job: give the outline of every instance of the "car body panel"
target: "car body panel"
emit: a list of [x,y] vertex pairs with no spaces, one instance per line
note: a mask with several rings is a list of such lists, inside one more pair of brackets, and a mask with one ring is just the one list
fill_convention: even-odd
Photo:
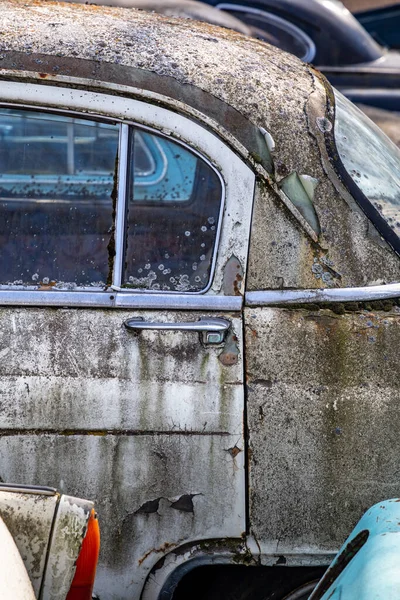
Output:
[[365,513],[349,536],[311,596],[309,600],[327,600],[331,598],[351,599],[356,596],[363,600],[371,598],[378,599],[395,599],[398,593],[399,581],[398,563],[399,543],[398,529],[399,525],[399,498],[395,498],[388,500],[382,501],[373,506]]
[[[382,56],[382,52],[378,45],[360,25],[355,17],[339,2],[332,0],[325,2],[318,0],[234,0],[228,4],[233,5],[237,4],[252,7],[276,14],[302,28],[305,33],[310,36],[316,46],[315,65],[333,65],[354,64],[373,61]],[[219,0],[205,0],[210,4],[217,6],[224,3]]]
[[35,595],[38,596],[41,588],[43,575],[46,565],[47,554],[53,520],[59,498],[56,494],[49,495],[40,493],[25,495],[21,489],[20,493],[1,491],[0,496],[0,514],[23,558],[26,569],[29,574]]
[[[284,555],[299,552],[301,548],[331,551],[343,540],[364,508],[378,501],[382,494],[392,495],[398,487],[393,476],[399,448],[394,423],[397,411],[397,386],[396,365],[400,331],[398,310],[348,313],[337,315],[328,310],[314,310],[255,307],[245,309],[247,355],[248,359],[248,403],[251,493],[250,508],[253,531],[256,538],[275,544],[275,552]],[[375,440],[385,438],[392,450],[384,454],[376,452]],[[306,352],[299,352],[299,348],[306,348]]]
[[[4,419],[8,478],[36,480],[45,470],[47,480],[69,490],[85,490],[96,497],[105,523],[96,587],[111,598],[138,597],[150,569],[165,553],[189,541],[225,536],[240,539],[246,528],[245,516],[243,419],[244,409],[242,322],[240,312],[229,312],[229,307],[240,309],[243,276],[245,277],[248,247],[241,242],[249,233],[255,175],[218,137],[185,117],[149,103],[126,97],[126,86],[118,97],[96,92],[56,87],[60,81],[56,76],[54,87],[13,82],[4,84],[2,100],[11,103],[23,95],[27,106],[56,107],[145,124],[189,143],[218,167],[224,179],[224,208],[214,275],[210,289],[200,298],[195,312],[196,296],[177,294],[158,296],[121,289],[86,292],[95,304],[103,301],[114,310],[80,310],[81,295],[58,300],[58,291],[41,291],[49,304],[75,303],[76,309],[54,308],[27,308],[2,314],[13,329],[9,368],[3,382],[21,402],[17,420],[10,416]],[[126,329],[123,322],[136,317],[155,324],[191,322],[219,315],[232,324],[225,344],[205,347],[196,332],[143,331],[139,335]],[[37,340],[37,349],[17,347],[27,333]],[[25,456],[25,465],[12,457],[17,446]],[[36,290],[26,291],[34,304]],[[131,309],[123,309],[127,301]],[[45,459],[51,454],[51,464]]]
[[[157,599],[169,566],[200,556],[209,561],[275,564],[282,548],[289,565],[327,564],[347,530],[332,531],[332,515],[339,515],[339,503],[331,499],[332,489],[353,503],[351,517],[360,518],[360,501],[367,502],[380,486],[363,487],[359,496],[330,469],[337,468],[344,453],[355,450],[358,432],[353,395],[348,404],[338,396],[342,437],[331,432],[324,406],[309,399],[306,368],[299,374],[301,357],[308,351],[302,328],[311,339],[307,365],[315,388],[326,384],[325,404],[337,381],[338,393],[351,394],[351,376],[335,354],[342,335],[344,358],[359,350],[368,368],[367,348],[376,362],[374,399],[384,414],[379,374],[385,370],[384,349],[393,367],[392,339],[367,340],[386,328],[382,303],[369,334],[360,327],[357,314],[347,314],[343,304],[318,327],[318,316],[308,321],[303,307],[247,307],[243,318],[244,292],[285,292],[378,286],[400,280],[400,260],[345,188],[328,154],[325,133],[333,126],[329,109],[333,89],[313,68],[254,39],[204,24],[163,18],[132,10],[14,1],[4,3],[1,20],[6,34],[0,100],[6,105],[33,107],[146,126],[201,154],[220,173],[225,185],[225,205],[213,280],[205,291],[192,294],[123,288],[114,273],[113,285],[105,289],[73,291],[10,287],[0,290],[1,350],[0,381],[11,400],[2,413],[1,457],[5,476],[22,481],[42,480],[75,494],[95,497],[105,522],[96,591],[107,599],[139,598],[147,580],[146,599]],[[199,318],[222,318],[231,322],[231,331],[221,344],[207,345],[186,323],[198,326]],[[377,418],[372,426],[384,465],[385,486],[395,485],[386,440],[397,437],[397,423],[391,419],[390,437]],[[279,457],[282,450],[290,467],[300,463],[306,482],[327,483],[324,489],[309,490],[301,481],[288,479]],[[299,452],[293,435],[285,438],[284,406],[291,408],[303,436]],[[373,411],[357,364],[353,369],[367,419]],[[288,500],[298,522],[291,535],[292,516],[274,513],[271,497],[282,503]],[[245,427],[253,450],[265,463],[247,462]],[[315,475],[307,470],[308,443],[315,446]],[[354,476],[373,475],[373,466],[358,470],[345,454]],[[397,331],[397,308],[390,305],[389,331]],[[150,330],[128,331],[125,322],[134,319]],[[275,480],[267,479],[267,446],[271,453]],[[255,389],[255,401],[245,389],[245,368]],[[304,494],[301,499],[279,497],[287,489]],[[26,23],[31,22],[28,54],[25,48]],[[315,417],[315,438],[309,431],[309,413]],[[310,510],[317,505],[321,519],[315,524]],[[329,453],[338,438],[342,445],[333,457]],[[119,251],[119,274],[123,269],[122,242]],[[321,354],[321,370],[310,368]],[[115,224],[122,229],[120,204]],[[252,483],[248,505],[246,475]],[[274,350],[280,346],[283,357],[278,361]],[[269,411],[261,424],[260,407]],[[185,331],[164,330],[182,324]],[[245,423],[246,397],[251,410]],[[276,515],[276,524],[271,526],[269,515]],[[296,411],[300,397],[305,409]],[[353,411],[345,423],[347,407]],[[119,182],[125,173],[119,165]]]
[[[89,517],[93,507],[93,502],[58,494],[54,488],[1,483],[0,488],[0,515],[2,527],[7,529],[15,547],[15,551],[11,548],[16,566],[18,567],[17,553],[24,566],[25,573],[30,584],[25,595],[16,589],[18,575],[10,569],[8,575],[10,579],[8,592],[16,594],[11,597],[22,598],[39,597],[45,600],[64,600],[68,593],[75,571],[75,567],[86,531]],[[7,541],[7,532],[3,531],[2,543]],[[24,583],[24,571],[20,576],[20,584]],[[6,572],[1,577],[7,577]]]
[[13,600],[19,598],[29,600],[34,600],[35,596],[32,586],[23,562],[13,539],[2,519],[0,519],[0,539],[2,559],[0,569],[0,578],[2,589],[2,597],[6,600]]

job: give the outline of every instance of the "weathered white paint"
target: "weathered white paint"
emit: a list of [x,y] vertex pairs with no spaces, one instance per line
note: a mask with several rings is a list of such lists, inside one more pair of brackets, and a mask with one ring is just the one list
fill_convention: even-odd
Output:
[[35,600],[35,596],[32,585],[17,547],[3,520],[0,517],[0,582],[1,596],[2,600]]

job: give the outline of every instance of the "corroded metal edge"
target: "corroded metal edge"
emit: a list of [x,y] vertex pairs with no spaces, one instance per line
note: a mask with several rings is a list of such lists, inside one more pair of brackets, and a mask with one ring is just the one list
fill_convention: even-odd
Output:
[[245,295],[245,302],[246,306],[259,306],[297,304],[347,302],[366,302],[376,300],[382,300],[400,297],[400,283],[392,283],[394,284],[348,288],[336,288],[293,290],[274,290],[247,292]]

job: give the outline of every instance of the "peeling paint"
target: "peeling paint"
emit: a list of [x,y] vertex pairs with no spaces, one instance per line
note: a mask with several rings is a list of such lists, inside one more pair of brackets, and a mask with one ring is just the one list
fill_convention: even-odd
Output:
[[226,451],[229,453],[232,458],[236,458],[237,455],[243,450],[236,446],[236,445],[232,447],[227,449]]
[[135,512],[135,514],[139,514],[141,513],[146,514],[157,513],[159,506],[159,505],[161,498],[155,498],[157,499],[147,501],[141,505],[139,509]]
[[194,509],[193,498],[200,494],[185,494],[180,496],[177,500],[171,503],[171,508],[180,511],[185,512],[194,513]]

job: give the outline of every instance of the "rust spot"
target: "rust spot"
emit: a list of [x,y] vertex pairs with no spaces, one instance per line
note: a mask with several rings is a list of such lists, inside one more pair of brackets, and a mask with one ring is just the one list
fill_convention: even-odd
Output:
[[153,553],[165,553],[170,550],[176,546],[176,544],[167,542],[166,541],[163,545],[158,548],[155,548],[150,550],[144,554],[142,558],[140,558],[138,562],[139,566]]
[[230,332],[227,337],[225,344],[224,349],[221,353],[218,358],[221,363],[225,366],[232,366],[238,363],[239,353],[239,348],[237,342],[238,340],[236,336]]
[[230,352],[226,353],[224,353],[219,356],[219,359],[221,363],[225,366],[232,366],[238,363],[238,358],[237,354]]
[[42,282],[40,282],[40,286],[38,288],[39,291],[46,291],[50,290],[56,285],[56,281],[50,281],[50,282],[45,284]]
[[232,255],[228,260],[225,265],[224,272],[223,284],[223,288],[224,294],[230,296],[232,295],[237,296],[241,296],[241,286],[243,279],[243,270],[240,262],[236,256]]
[[231,458],[235,458],[241,451],[242,453],[242,449],[241,449],[236,445],[233,447],[225,450],[233,457]]
[[43,79],[46,79],[49,75],[50,74],[44,73],[38,73],[39,77]]

